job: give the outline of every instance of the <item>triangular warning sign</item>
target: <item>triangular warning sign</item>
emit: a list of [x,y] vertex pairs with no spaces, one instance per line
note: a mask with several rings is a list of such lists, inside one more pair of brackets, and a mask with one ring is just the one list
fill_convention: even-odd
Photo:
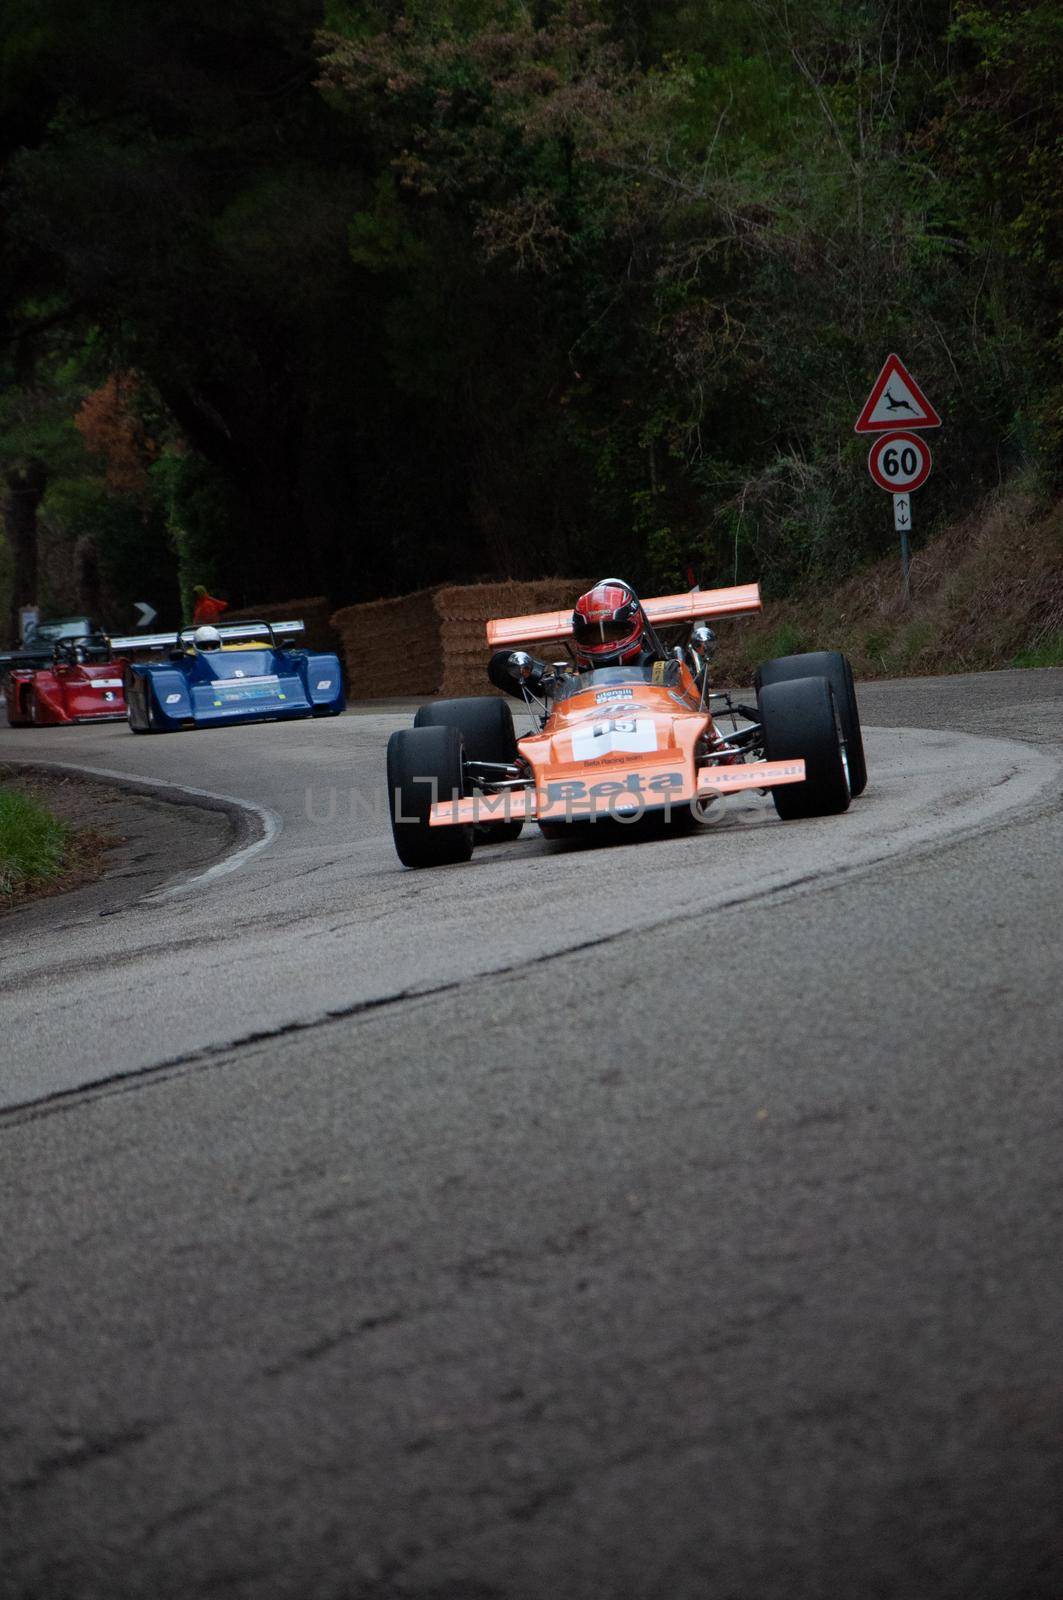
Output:
[[891,354],[886,361],[855,425],[855,431],[862,434],[905,429],[935,428],[941,426],[941,418],[896,354]]

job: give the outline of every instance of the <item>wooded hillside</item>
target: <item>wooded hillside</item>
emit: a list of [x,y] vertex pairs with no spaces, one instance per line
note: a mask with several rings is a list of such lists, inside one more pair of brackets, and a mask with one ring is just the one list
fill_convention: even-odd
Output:
[[776,595],[811,577],[835,580],[893,545],[887,498],[871,486],[852,420],[887,352],[899,349],[944,416],[933,479],[916,500],[918,536],[963,513],[989,487],[1017,474],[1046,497],[1058,487],[1063,439],[1063,11],[1054,0],[531,0],[379,0],[138,0],[10,0],[0,23],[0,158],[2,162],[0,467],[6,493],[0,600],[64,609],[93,598],[111,624],[130,625],[133,599],[150,599],[171,622],[193,581],[214,586],[236,603],[314,592],[345,603],[451,581],[618,569],[646,588],[674,588],[691,562],[704,583],[757,577]]

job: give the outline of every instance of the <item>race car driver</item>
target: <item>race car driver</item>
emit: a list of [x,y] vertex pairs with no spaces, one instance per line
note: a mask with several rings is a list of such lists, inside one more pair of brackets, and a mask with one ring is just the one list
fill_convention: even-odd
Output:
[[[572,633],[577,669],[582,672],[617,666],[643,666],[665,659],[664,653],[643,611],[639,599],[629,584],[616,578],[600,581],[578,599],[572,615]],[[512,651],[502,650],[493,655],[488,667],[488,676],[494,685],[521,699],[526,689],[541,694],[544,676],[550,671],[547,663],[531,658],[531,670],[518,671],[511,664]]]

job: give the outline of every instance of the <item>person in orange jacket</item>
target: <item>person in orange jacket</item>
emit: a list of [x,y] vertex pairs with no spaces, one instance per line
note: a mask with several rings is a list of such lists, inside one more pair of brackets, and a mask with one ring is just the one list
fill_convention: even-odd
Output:
[[195,600],[193,615],[193,625],[215,624],[228,608],[228,603],[210,596],[204,585],[196,585],[193,589]]

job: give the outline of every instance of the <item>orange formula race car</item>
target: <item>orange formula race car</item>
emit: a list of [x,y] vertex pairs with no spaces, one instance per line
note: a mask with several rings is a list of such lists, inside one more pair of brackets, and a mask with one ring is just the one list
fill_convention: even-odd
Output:
[[[575,611],[507,618],[487,623],[491,681],[522,699],[535,718],[536,729],[518,740],[507,701],[490,696],[437,702],[421,707],[411,728],[392,733],[387,752],[389,800],[396,851],[406,867],[427,867],[469,860],[475,844],[513,839],[533,819],[547,839],[570,837],[595,822],[628,823],[658,812],[664,821],[698,821],[718,798],[741,790],[769,791],[781,819],[819,817],[843,812],[866,785],[867,774],[851,668],[840,652],[818,652],[768,661],[755,674],[756,706],[740,704],[709,687],[715,637],[709,621],[758,611],[761,603],[757,584],[639,600],[623,581],[608,579],[578,601]],[[571,659],[552,663],[539,662],[522,647],[545,641],[562,641]],[[659,630],[666,630],[680,641],[665,645]]]

